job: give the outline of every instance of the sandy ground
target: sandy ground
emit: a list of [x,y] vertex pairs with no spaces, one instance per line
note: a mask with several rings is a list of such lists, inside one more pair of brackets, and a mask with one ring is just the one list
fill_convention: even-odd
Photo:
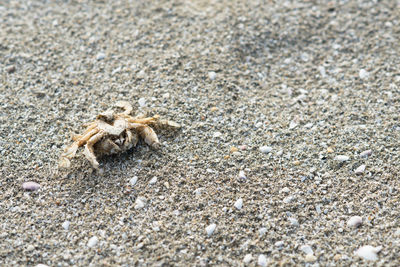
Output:
[[[400,128],[400,74],[399,69],[400,6],[394,1],[180,1],[24,1],[2,0],[0,4],[0,86],[0,266],[7,266],[164,266],[257,266],[363,266],[367,265],[400,266],[399,152]],[[143,144],[128,153],[103,158],[100,162],[104,175],[94,172],[81,150],[69,169],[58,169],[58,161],[63,148],[71,143],[71,134],[82,132],[84,124],[114,105],[119,99],[131,102],[137,113],[156,114],[184,125],[179,132],[158,132],[163,148],[154,150]],[[355,250],[368,245],[381,250],[378,254],[367,250],[364,254],[376,260],[366,260],[356,255]],[[22,184],[28,181],[40,183],[40,189],[32,192],[22,189]],[[361,216],[362,223],[353,227],[347,223],[354,216]]]

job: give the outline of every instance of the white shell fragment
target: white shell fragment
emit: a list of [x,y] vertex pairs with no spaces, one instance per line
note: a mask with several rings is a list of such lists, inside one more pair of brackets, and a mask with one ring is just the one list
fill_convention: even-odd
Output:
[[156,183],[158,179],[155,175],[149,182],[150,185],[151,183],[151,185]]
[[242,170],[240,171],[239,172],[239,179],[247,179],[247,178],[244,171]]
[[138,179],[138,178],[139,177],[136,176],[132,177],[129,181],[130,185],[133,186],[135,185]]
[[300,248],[300,250],[306,254],[307,255],[313,255],[313,251],[311,247],[312,246],[306,245],[302,245]]
[[146,99],[144,98],[140,98],[138,101],[139,106],[141,107],[145,107],[146,105]]
[[366,260],[370,260],[373,261],[378,260],[378,256],[377,253],[378,253],[382,250],[382,246],[375,247],[368,245],[361,247],[353,253],[356,255]]
[[22,188],[26,190],[33,191],[35,191],[39,189],[40,188],[40,184],[39,184],[35,182],[29,181],[30,182],[26,182],[22,184]]
[[307,254],[305,257],[305,261],[311,263],[316,261],[317,259],[317,257],[311,254]]
[[91,248],[92,248],[97,245],[98,241],[99,241],[97,237],[98,236],[94,236],[90,238],[87,244],[88,247]]
[[101,60],[105,58],[107,56],[103,53],[101,52],[97,54],[96,58],[97,60]]
[[369,72],[368,72],[364,69],[360,69],[359,74],[360,79],[364,80],[369,78]]
[[239,210],[241,210],[243,205],[243,200],[244,199],[240,198],[239,199],[238,198],[234,204],[234,207]]
[[372,150],[366,150],[360,153],[360,157],[365,158],[370,156],[371,154],[372,156]]
[[251,254],[246,254],[243,260],[244,263],[246,264],[250,263],[253,258]]
[[347,225],[348,227],[355,228],[361,225],[362,223],[363,222],[361,217],[359,216],[353,216],[348,220]]
[[339,155],[335,157],[335,160],[342,162],[348,161],[350,158],[350,157],[343,155]]
[[216,79],[216,73],[213,71],[212,71],[208,73],[209,79],[213,81],[214,80]]
[[210,236],[212,235],[216,228],[216,224],[212,224],[206,227],[206,229],[207,235]]
[[289,217],[288,219],[293,226],[299,226],[299,223],[297,219],[292,217]]
[[145,207],[145,203],[146,199],[143,197],[138,197],[135,202],[135,204],[134,208],[137,209],[141,209]]
[[366,164],[365,166],[364,164],[360,166],[355,170],[355,174],[363,174],[366,168]]
[[272,147],[267,146],[263,146],[259,148],[259,151],[262,153],[267,154],[272,151]]
[[267,266],[267,259],[265,255],[261,254],[260,254],[258,258],[258,265],[263,267]]
[[66,230],[68,230],[70,225],[70,222],[69,221],[65,221],[62,223],[62,227]]

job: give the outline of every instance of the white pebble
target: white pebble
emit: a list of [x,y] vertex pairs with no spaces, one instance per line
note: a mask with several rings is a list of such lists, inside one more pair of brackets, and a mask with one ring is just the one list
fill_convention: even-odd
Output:
[[263,146],[259,148],[259,151],[262,153],[267,154],[272,151],[272,147],[267,146]]
[[242,179],[247,179],[247,178],[244,171],[242,170],[240,171],[239,172],[239,178]]
[[365,80],[363,79],[368,79],[369,75],[369,73],[364,69],[360,69],[359,74],[360,79]]
[[274,245],[277,247],[280,247],[284,245],[284,242],[282,241],[277,241],[277,243],[276,241]]
[[211,81],[212,79],[212,81],[216,79],[216,73],[212,71],[208,73],[208,75],[210,79]]
[[361,247],[353,253],[356,255],[366,260],[371,260],[373,261],[378,260],[377,252],[378,253],[381,251],[382,247],[382,246],[375,247],[368,245]]
[[157,181],[158,180],[156,176],[154,176],[149,182],[149,184],[155,184]]
[[215,132],[213,136],[215,138],[221,137],[222,135],[222,133],[220,132]]
[[145,107],[146,105],[146,99],[144,98],[140,98],[138,101],[140,107]]
[[212,224],[206,227],[206,229],[207,235],[210,236],[212,235],[216,228],[216,224]]
[[355,170],[355,174],[363,174],[366,168],[366,164],[365,166],[364,164],[360,166]]
[[69,221],[65,221],[62,223],[62,227],[66,230],[68,230],[70,225],[70,222]]
[[289,193],[290,191],[291,190],[287,187],[285,187],[281,189],[281,193]]
[[129,181],[130,185],[133,186],[135,185],[138,179],[138,178],[139,177],[136,176],[132,177]]
[[289,217],[288,219],[293,226],[299,226],[299,223],[297,219],[292,217]]
[[42,264],[39,264],[35,265],[35,267],[50,267],[48,265]]
[[40,184],[39,184],[35,182],[29,181],[30,182],[26,182],[22,184],[22,188],[26,190],[33,191],[35,191],[39,189],[40,188]]
[[343,155],[339,155],[335,157],[335,160],[342,162],[348,161],[350,158],[347,156]]
[[361,217],[359,216],[353,216],[348,220],[347,225],[348,227],[355,228],[361,225],[362,223],[363,222]]
[[315,262],[317,259],[317,257],[313,255],[309,254],[307,254],[305,258],[305,261],[309,263]]
[[261,236],[265,235],[266,231],[267,233],[267,228],[265,227],[263,227],[259,229],[259,235]]
[[283,202],[286,204],[288,204],[294,201],[295,199],[295,197],[293,196],[289,196],[285,198],[284,197]]
[[307,255],[313,255],[313,251],[311,246],[307,245],[302,245],[300,248],[300,250],[306,254]]
[[99,241],[97,237],[95,236],[94,236],[90,238],[87,244],[87,246],[91,248],[97,245],[98,241]]
[[140,79],[145,79],[146,77],[146,72],[144,70],[140,70],[136,75],[137,78]]
[[261,254],[260,254],[258,258],[258,265],[263,267],[267,266],[267,259],[265,255]]
[[141,209],[145,207],[145,203],[146,199],[143,197],[138,197],[135,202],[135,204],[134,208],[137,209]]
[[289,125],[289,129],[293,129],[297,127],[298,125],[296,122],[292,121],[291,121]]
[[244,263],[247,264],[251,262],[252,258],[253,258],[251,254],[246,254],[243,260]]
[[103,53],[98,53],[96,57],[97,60],[101,60],[105,58],[107,56]]
[[243,201],[242,198],[239,198],[239,200],[238,198],[234,204],[234,207],[239,210],[241,210],[243,205]]
[[360,157],[364,157],[362,158],[367,157],[368,157],[372,154],[372,150],[366,150],[360,153]]

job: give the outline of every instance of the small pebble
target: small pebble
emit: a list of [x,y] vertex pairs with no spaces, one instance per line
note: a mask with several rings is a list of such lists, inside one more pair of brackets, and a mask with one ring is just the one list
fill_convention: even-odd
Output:
[[97,60],[101,60],[105,58],[107,56],[103,53],[98,53],[96,57]]
[[214,80],[216,79],[216,73],[212,71],[208,73],[209,79],[213,81]]
[[90,238],[87,244],[88,247],[91,248],[92,248],[97,245],[98,241],[99,241],[97,237],[98,236],[94,236]]
[[342,162],[348,161],[350,158],[347,156],[343,155],[339,155],[335,157],[335,160]]
[[238,152],[238,148],[234,147],[231,147],[230,149],[230,153]]
[[299,223],[297,219],[295,218],[289,217],[288,219],[293,226],[299,226]]
[[16,69],[17,68],[13,65],[9,65],[11,66],[6,66],[5,70],[6,70],[7,73],[14,73]]
[[242,170],[240,171],[239,172],[239,179],[247,179],[247,178],[244,171]]
[[291,121],[289,125],[289,129],[292,129],[296,128],[298,124],[296,122],[292,121]]
[[156,183],[158,179],[157,178],[155,175],[149,182],[150,185],[151,183],[151,185]]
[[212,224],[206,227],[206,229],[207,235],[210,236],[212,235],[216,228],[216,224]]
[[213,135],[214,138],[217,138],[222,136],[222,133],[220,132],[215,132]]
[[300,248],[300,250],[306,254],[307,255],[313,255],[313,251],[311,247],[312,246],[306,245],[302,245]]
[[136,78],[141,79],[145,79],[146,78],[146,74],[145,70],[141,70],[136,74]]
[[132,177],[129,181],[130,185],[133,186],[137,183],[138,178],[139,177],[136,176]]
[[69,221],[65,221],[62,223],[62,227],[66,230],[68,230],[70,225],[70,222]]
[[141,209],[145,207],[145,200],[147,200],[143,197],[138,197],[135,202],[135,204],[134,208],[137,209]]
[[259,235],[261,236],[265,235],[266,231],[267,233],[267,228],[265,227],[263,227],[259,229]]
[[42,264],[39,264],[35,265],[35,267],[50,267],[48,265]]
[[138,101],[139,106],[141,107],[145,107],[146,105],[146,99],[144,98],[140,98]]
[[286,204],[288,204],[294,201],[292,200],[295,200],[295,197],[293,196],[289,196],[285,198],[284,197],[283,202]]
[[361,217],[359,216],[353,216],[348,220],[347,225],[348,227],[355,228],[361,225],[362,223],[363,222]]
[[251,262],[252,258],[253,258],[251,254],[246,254],[243,260],[244,263],[247,264]]
[[40,186],[39,184],[35,182],[29,181],[30,182],[26,182],[22,184],[22,188],[26,190],[33,191],[39,190]]
[[290,191],[291,190],[287,187],[285,187],[281,189],[281,193],[289,193]]
[[367,158],[365,157],[369,157],[372,153],[372,150],[366,150],[360,153],[360,157]]
[[267,259],[265,255],[261,254],[260,254],[258,258],[258,265],[263,267],[267,266]]
[[259,151],[262,153],[267,154],[272,151],[272,147],[267,146],[263,146],[259,148]]
[[315,256],[311,254],[307,254],[305,257],[305,261],[311,263],[316,261],[317,260],[316,256]]
[[334,256],[334,260],[337,261],[341,260],[342,259],[342,255],[341,254],[337,254]]
[[277,243],[276,241],[274,245],[277,247],[280,247],[284,245],[284,242],[282,241],[277,241]]
[[355,174],[359,175],[357,174],[363,174],[366,168],[366,164],[365,166],[364,164],[360,166],[355,170]]
[[361,247],[353,253],[356,255],[366,260],[369,260],[374,261],[378,260],[378,256],[377,253],[378,253],[382,250],[382,246],[375,247],[368,245]]
[[369,78],[369,73],[364,69],[360,69],[359,74],[360,79],[364,80]]
[[238,198],[234,204],[234,207],[239,210],[241,210],[243,205],[243,201],[242,198],[239,198],[239,200]]

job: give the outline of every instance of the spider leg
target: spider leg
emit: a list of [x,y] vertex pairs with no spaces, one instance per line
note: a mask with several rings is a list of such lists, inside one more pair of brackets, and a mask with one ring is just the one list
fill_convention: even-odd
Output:
[[123,144],[122,145],[122,149],[124,150],[128,150],[137,145],[138,140],[138,136],[137,133],[130,131],[132,130],[127,129],[126,132],[126,138]]
[[123,108],[124,110],[123,114],[128,115],[132,112],[133,109],[130,103],[126,101],[118,101],[115,105],[116,107]]
[[99,164],[94,153],[94,151],[93,147],[102,137],[106,135],[106,132],[102,131],[101,131],[96,134],[90,137],[90,138],[86,143],[85,147],[84,154],[89,161],[95,169],[99,170]]
[[127,120],[129,123],[146,124],[150,124],[154,123],[157,119],[157,117],[150,117],[148,118],[127,118]]
[[129,128],[131,128],[135,129],[138,133],[144,140],[146,143],[154,148],[159,148],[160,144],[160,143],[156,134],[152,128],[144,124],[134,123],[130,123],[129,126]]

